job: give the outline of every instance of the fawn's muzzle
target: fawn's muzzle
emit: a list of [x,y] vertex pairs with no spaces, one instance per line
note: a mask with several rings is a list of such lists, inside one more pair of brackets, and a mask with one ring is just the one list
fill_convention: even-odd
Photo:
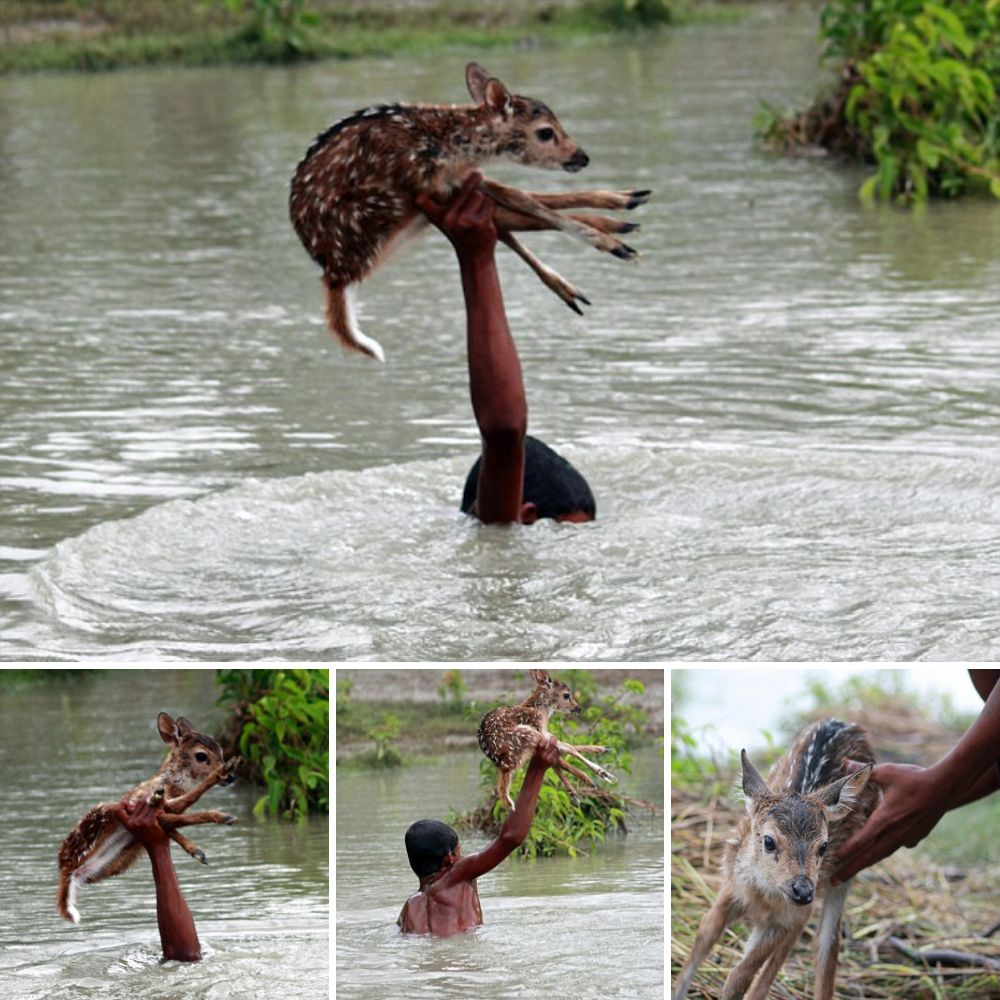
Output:
[[589,156],[581,149],[577,149],[568,160],[563,163],[563,169],[569,172],[577,172],[585,167],[589,164]]
[[814,887],[812,881],[803,876],[799,876],[792,881],[790,889],[790,897],[792,901],[798,905],[806,905],[812,902],[814,897]]

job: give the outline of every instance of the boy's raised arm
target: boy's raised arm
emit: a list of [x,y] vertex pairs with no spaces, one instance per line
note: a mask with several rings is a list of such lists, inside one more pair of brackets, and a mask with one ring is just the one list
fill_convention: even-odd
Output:
[[529,766],[520,792],[517,798],[515,811],[508,816],[496,840],[476,854],[460,859],[447,873],[442,881],[450,884],[475,879],[496,867],[525,840],[534,817],[539,793],[546,769],[556,763],[559,757],[556,738],[550,735],[536,750]]

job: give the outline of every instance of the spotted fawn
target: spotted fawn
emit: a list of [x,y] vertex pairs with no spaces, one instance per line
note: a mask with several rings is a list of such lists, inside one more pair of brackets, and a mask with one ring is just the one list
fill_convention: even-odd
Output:
[[[550,677],[544,670],[534,669],[530,673],[537,687],[525,701],[514,707],[499,707],[483,717],[478,732],[478,742],[483,752],[499,769],[496,791],[497,797],[513,810],[515,806],[509,790],[513,774],[534,752],[539,742],[549,736],[547,727],[550,715],[556,711],[579,715],[581,709],[568,686]],[[595,745],[577,746],[558,741],[558,750],[579,759],[606,781],[616,780],[605,769],[585,758],[581,752],[604,753],[608,748]],[[560,758],[555,772],[572,798],[576,793],[563,774],[566,770],[593,786],[593,780],[584,772]]]
[[[878,801],[878,789],[869,781],[874,757],[866,736],[858,726],[832,719],[813,724],[771,769],[765,782],[742,750],[742,781],[747,813],[727,846],[724,862],[724,882],[716,900],[701,921],[691,952],[674,988],[673,1000],[684,1000],[695,973],[726,928],[736,920],[749,924],[752,929],[743,959],[728,973],[721,1000],[763,1000],[808,920],[816,895],[824,893],[816,944],[814,1000],[832,1000],[840,941],[841,918],[849,882],[830,888],[837,850],[862,826]],[[845,758],[869,765],[853,774],[845,772]]]
[[[173,816],[161,820],[169,836],[194,858],[207,865],[205,853],[174,827],[206,823],[232,825],[238,818],[218,811],[184,813],[206,791],[217,783],[230,784],[234,781],[233,770],[241,758],[236,757],[224,762],[221,748],[214,739],[196,732],[188,720],[161,712],[156,720],[160,736],[169,747],[168,755],[155,775],[135,786],[127,793],[130,800],[137,801],[153,797],[162,798],[164,810]],[[59,852],[60,882],[57,898],[57,910],[66,919],[79,924],[80,916],[75,904],[80,887],[123,872],[132,865],[142,850],[142,846],[119,822],[113,811],[115,803],[101,803],[87,812],[63,842]]]
[[[590,157],[569,138],[552,110],[539,100],[514,94],[475,62],[466,68],[466,81],[474,105],[389,104],[369,107],[337,122],[317,137],[296,168],[291,182],[289,208],[292,223],[307,252],[322,269],[329,329],[346,347],[384,361],[381,345],[358,329],[346,290],[376,269],[392,250],[427,222],[414,201],[423,192],[443,201],[479,164],[500,159],[546,168],[577,172],[587,165]],[[577,312],[589,301],[568,281],[540,261],[513,235],[514,231],[555,229],[572,234],[596,248],[628,261],[637,252],[614,236],[639,228],[634,224],[598,215],[561,215],[558,210],[577,208],[629,210],[647,201],[650,191],[585,191],[571,194],[533,195],[485,178],[481,187],[498,205],[496,219],[499,237],[533,269],[542,282]]]

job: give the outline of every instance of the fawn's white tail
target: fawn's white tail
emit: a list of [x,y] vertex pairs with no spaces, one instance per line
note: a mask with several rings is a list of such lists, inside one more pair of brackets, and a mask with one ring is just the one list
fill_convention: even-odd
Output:
[[384,352],[378,341],[363,334],[358,327],[349,291],[346,287],[334,287],[324,280],[326,295],[326,312],[329,329],[341,342],[345,347],[359,351],[381,362],[385,361]]

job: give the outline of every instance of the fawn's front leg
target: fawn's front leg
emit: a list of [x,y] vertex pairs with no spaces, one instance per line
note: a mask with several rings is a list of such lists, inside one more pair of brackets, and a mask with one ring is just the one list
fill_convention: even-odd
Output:
[[235,756],[213,770],[197,787],[182,795],[164,801],[164,811],[171,813],[182,813],[198,800],[207,790],[229,775],[241,761],[240,756]]
[[590,752],[605,752],[607,748],[596,746],[584,746],[578,747],[561,741],[557,744],[560,752],[567,753],[581,760],[603,779],[612,783],[617,780],[608,772],[600,766],[589,760],[578,751],[584,749]]
[[[744,1000],[757,974],[767,962],[767,968],[760,978],[764,979],[766,972],[772,971],[771,967],[773,963],[768,961],[775,958],[784,950],[781,960],[773,970],[772,978],[767,983],[768,988],[801,930],[801,924],[792,930],[782,927],[754,927],[743,958],[730,972],[723,987],[722,1000]],[[755,991],[751,996],[756,997],[761,996]],[[766,996],[767,987],[762,995]]]
[[778,938],[766,963],[757,976],[744,1000],[767,1000],[769,990],[785,962],[792,948],[799,937],[805,921],[788,929]]
[[638,256],[637,251],[610,235],[569,217],[564,216],[538,202],[529,195],[518,189],[485,178],[479,187],[502,207],[524,215],[535,217],[548,223],[551,228],[566,232],[599,249],[622,259],[629,260]]
[[697,970],[728,926],[736,917],[735,898],[725,885],[700,922],[691,951],[676,983],[671,1000],[684,1000]]

